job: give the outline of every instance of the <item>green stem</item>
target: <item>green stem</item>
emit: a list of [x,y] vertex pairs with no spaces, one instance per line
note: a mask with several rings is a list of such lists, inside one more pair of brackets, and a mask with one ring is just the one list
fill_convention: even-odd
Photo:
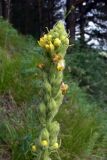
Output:
[[43,153],[43,155],[41,160],[49,160],[49,152],[47,148]]

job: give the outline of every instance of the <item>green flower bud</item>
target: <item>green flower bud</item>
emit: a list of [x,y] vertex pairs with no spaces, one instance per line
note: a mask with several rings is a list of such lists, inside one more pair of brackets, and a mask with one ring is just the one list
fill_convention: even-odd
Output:
[[48,127],[49,132],[51,133],[50,135],[50,137],[52,133],[52,135],[58,135],[60,128],[60,126],[58,122],[56,121],[49,123],[47,127]]
[[54,43],[55,48],[56,47],[60,47],[61,45],[61,40],[59,38],[55,38]]
[[47,106],[48,106],[48,107],[51,112],[56,110],[57,109],[57,105],[54,99],[52,98],[51,97],[50,101]]
[[44,115],[46,112],[46,107],[44,103],[42,103],[39,105],[39,109],[40,113]]
[[51,87],[50,83],[46,80],[45,79],[44,84],[45,92],[48,92],[50,95],[51,91]]
[[53,88],[56,86],[60,86],[60,85],[62,81],[63,76],[63,72],[57,72],[56,68],[55,67],[56,73],[57,74],[50,74],[50,82],[53,86]]
[[55,143],[55,140],[51,147],[51,150],[58,149],[59,147],[59,143],[58,145],[57,140]]
[[56,24],[56,28],[60,31],[61,30],[62,32],[62,29],[65,33],[65,28],[63,23],[60,21]]
[[50,145],[52,145],[57,142],[57,139],[60,129],[59,123],[56,121],[52,122],[50,122],[47,126],[48,129],[50,133]]
[[54,38],[59,37],[59,33],[58,32],[54,32],[54,37],[56,37]]
[[51,98],[49,94],[45,92],[44,95],[44,101],[46,105],[50,100],[50,98]]
[[45,128],[43,129],[42,130],[40,136],[40,144],[41,142],[41,141],[45,140],[49,142],[49,133],[47,129]]

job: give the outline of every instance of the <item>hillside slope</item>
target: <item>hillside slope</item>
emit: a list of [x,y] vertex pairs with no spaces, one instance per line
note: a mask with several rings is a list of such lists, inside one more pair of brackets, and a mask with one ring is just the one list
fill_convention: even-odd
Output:
[[[0,19],[0,131],[0,159],[4,160],[3,157],[8,157],[4,159],[7,160],[9,157],[14,160],[18,159],[17,156],[21,160],[31,160],[26,157],[27,149],[27,143],[29,142],[29,138],[35,136],[35,132],[37,126],[35,116],[36,118],[35,107],[37,106],[41,93],[42,84],[41,77],[41,73],[37,67],[37,64],[41,62],[42,58],[41,52],[42,52],[35,41],[32,37],[23,37],[22,35],[18,34],[16,30],[12,28],[12,26],[2,19]],[[71,158],[74,160],[97,160],[104,159],[107,154],[107,117],[105,112],[101,109],[99,101],[97,101],[97,97],[92,99],[95,96],[91,93],[87,92],[87,85],[91,85],[93,82],[94,70],[93,66],[95,66],[94,59],[93,61],[94,55],[85,54],[85,51],[81,53],[74,50],[74,54],[66,57],[67,61],[64,80],[69,84],[69,90],[64,100],[63,104],[57,117],[61,124],[61,129],[60,136],[62,140],[62,145],[59,151],[61,158],[67,160],[71,160]],[[100,68],[103,79],[105,84],[103,72],[106,65],[100,62],[105,67]],[[98,84],[97,91],[102,88],[102,92],[107,90]],[[91,69],[88,68],[89,65],[92,65]],[[96,67],[97,67],[100,61],[99,62],[99,58]],[[99,100],[102,97],[98,96]],[[101,75],[98,80],[101,79]],[[94,77],[96,83],[96,77]],[[94,87],[92,91],[95,91]],[[106,102],[103,103],[106,105]]]

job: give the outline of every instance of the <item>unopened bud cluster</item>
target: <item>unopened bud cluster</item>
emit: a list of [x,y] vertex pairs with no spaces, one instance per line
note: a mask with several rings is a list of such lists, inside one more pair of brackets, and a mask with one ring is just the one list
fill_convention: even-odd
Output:
[[50,156],[50,152],[54,150],[57,150],[60,146],[58,139],[58,135],[60,130],[60,126],[58,122],[54,120],[54,118],[58,112],[59,110],[60,105],[62,104],[63,98],[66,93],[68,89],[68,85],[63,82],[62,83],[63,75],[63,71],[65,67],[65,62],[64,58],[66,53],[67,47],[68,49],[69,43],[68,34],[66,33],[65,28],[62,22],[58,22],[47,34],[43,35],[38,42],[41,47],[43,48],[44,52],[45,61],[37,65],[37,66],[43,73],[43,91],[44,95],[43,96],[43,100],[40,104],[38,108],[38,112],[41,128],[40,133],[38,139],[38,144],[32,146],[32,151],[36,152],[40,149],[42,152],[41,160],[51,160]]

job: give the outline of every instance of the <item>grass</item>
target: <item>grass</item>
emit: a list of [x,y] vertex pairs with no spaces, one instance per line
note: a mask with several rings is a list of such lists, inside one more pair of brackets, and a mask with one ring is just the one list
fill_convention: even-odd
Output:
[[[106,130],[107,132],[106,114],[102,112],[102,111],[96,104],[90,103],[88,101],[84,92],[74,83],[72,83],[71,86],[70,90],[67,96],[64,101],[65,101],[60,109],[60,111],[56,119],[60,122],[61,126],[60,138],[62,139],[62,144],[59,152],[62,159],[69,160],[72,158],[74,160],[78,158],[78,159],[85,160],[89,158],[93,158],[93,156],[98,156],[103,158],[106,157],[107,151],[106,153],[107,137]],[[31,158],[31,151],[30,147],[35,141],[35,140],[38,136],[38,130],[39,128],[38,123],[36,118],[37,116],[36,107],[35,103],[31,105],[33,106],[22,106],[19,110],[16,106],[9,114],[5,109],[5,111],[1,110],[1,122],[0,129],[3,131],[0,133],[0,137],[1,143],[0,148],[3,149],[3,145],[7,150],[8,151],[10,151],[10,155],[11,155],[13,160],[19,159],[28,160]],[[5,117],[4,121],[3,117]]]
[[[2,110],[2,115],[5,116],[5,120],[2,120],[0,128],[2,129],[2,132],[0,134],[0,138],[1,142],[0,149],[3,149],[9,151],[9,156],[12,157],[10,158],[15,160],[24,159],[30,159],[31,151],[31,146],[33,142],[34,144],[34,140],[37,135],[37,132],[39,128],[37,125],[36,118],[37,114],[35,112],[34,107],[30,107],[26,109],[23,105],[23,108],[20,108],[20,110],[17,109],[13,111],[7,116],[6,115],[7,112]],[[2,153],[3,155],[3,152]]]
[[[93,155],[97,156],[99,154],[98,151],[99,147],[100,149],[106,148],[106,145],[103,146],[103,148],[100,146],[103,144],[107,144],[107,137],[106,132],[104,128],[104,126],[107,127],[106,125],[106,121],[104,119],[106,116],[98,106],[97,104],[91,103],[87,100],[86,96],[77,85],[78,84],[73,83],[71,84],[70,96],[71,97],[67,96],[69,97],[67,102],[65,103],[63,107],[59,113],[58,118],[60,121],[62,125],[61,127],[62,129],[62,149],[61,156],[62,154],[62,159],[70,160],[71,158],[74,159],[79,159],[84,160],[89,158],[93,158]],[[102,155],[100,151],[100,156],[105,157],[105,153],[103,151]],[[105,139],[104,141],[104,137],[106,137]]]
[[[42,57],[41,51],[38,47],[33,38],[29,37],[23,37],[22,35],[18,34],[16,30],[12,28],[12,26],[2,19],[0,19],[0,130],[3,132],[0,132],[0,155],[2,160],[4,154],[7,158],[5,160],[11,159],[14,160],[28,160],[33,159],[30,148],[32,144],[38,135],[38,131],[39,127],[36,117],[37,116],[36,109],[38,103],[40,99],[42,83],[41,80],[41,72],[36,68],[37,64],[41,61]],[[67,160],[86,160],[90,159],[95,160],[99,157],[103,159],[107,156],[107,152],[106,148],[107,144],[107,123],[106,112],[100,107],[104,106],[106,110],[106,91],[107,93],[106,84],[106,67],[107,67],[104,59],[100,58],[97,54],[93,54],[92,50],[87,50],[79,52],[78,50],[74,50],[72,55],[68,54],[66,58],[67,65],[66,66],[64,79],[69,85],[69,90],[67,95],[64,100],[63,104],[57,117],[57,120],[61,123],[61,127],[60,138],[62,139],[62,143],[61,147],[59,151],[61,158]],[[7,105],[12,106],[11,108],[6,108]]]
[[[39,76],[39,71],[36,66],[40,62],[41,56],[37,53],[40,53],[40,49],[35,45],[37,43],[30,37],[31,38],[26,38],[18,34],[16,30],[12,28],[12,26],[5,21],[4,22],[1,18],[0,21],[0,95],[11,94],[14,100],[19,104],[24,103],[29,101],[35,96],[34,92],[38,93],[35,95],[38,95],[39,89],[38,89],[40,85],[38,79],[40,79]],[[5,42],[5,35],[7,31],[8,33],[7,39]]]

